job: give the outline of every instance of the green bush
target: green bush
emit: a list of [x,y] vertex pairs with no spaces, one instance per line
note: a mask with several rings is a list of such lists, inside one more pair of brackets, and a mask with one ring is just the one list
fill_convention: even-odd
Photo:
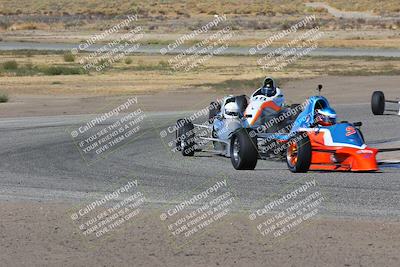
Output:
[[50,67],[46,67],[40,70],[46,75],[52,75],[50,76],[57,75],[74,75],[85,74],[86,72],[83,68],[77,67],[72,67],[56,66],[52,66]]
[[3,93],[0,93],[0,103],[3,103],[8,102],[9,99],[7,94]]
[[126,59],[125,57],[125,64],[129,65],[132,64],[133,60],[131,58],[127,57]]
[[70,52],[68,52],[64,54],[63,57],[65,62],[74,62],[75,60],[75,56]]
[[14,60],[10,61],[7,61],[3,63],[3,68],[6,70],[14,70],[18,69],[18,63]]
[[162,61],[159,61],[158,65],[160,66],[158,67],[164,68],[168,68],[169,66],[168,62],[161,60]]

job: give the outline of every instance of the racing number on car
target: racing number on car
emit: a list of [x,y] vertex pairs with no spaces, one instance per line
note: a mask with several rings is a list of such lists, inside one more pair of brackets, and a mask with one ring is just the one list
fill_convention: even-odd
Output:
[[346,136],[348,136],[352,135],[356,133],[356,129],[352,126],[348,126],[346,129]]

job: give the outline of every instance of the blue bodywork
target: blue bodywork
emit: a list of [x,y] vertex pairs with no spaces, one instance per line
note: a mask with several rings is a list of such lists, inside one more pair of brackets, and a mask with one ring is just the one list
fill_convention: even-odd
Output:
[[299,115],[293,125],[291,132],[297,132],[299,128],[309,128],[313,127],[314,120],[315,116],[315,110],[327,107],[330,107],[328,100],[324,97],[322,96],[313,96],[308,99],[308,101],[306,105],[305,105],[304,109]]
[[302,129],[308,129],[312,128],[318,131],[324,131],[328,130],[332,138],[332,144],[342,145],[340,144],[349,145],[360,147],[364,144],[364,141],[359,130],[353,126],[353,124],[345,122],[336,124],[331,126],[321,126],[314,123],[315,114],[315,110],[330,107],[328,100],[322,96],[313,96],[308,99],[308,101],[304,107],[304,110],[299,114],[294,123],[289,134],[283,134],[275,135],[275,139],[282,141],[287,141],[300,131]]
[[[314,124],[315,110],[330,107],[328,100],[322,96],[311,96],[303,106],[303,111],[297,116],[289,133],[258,133],[257,137],[266,139],[267,138],[285,142],[288,141],[298,133],[306,130],[305,129],[319,131],[329,131],[331,139],[331,145],[335,144],[339,146],[342,145],[348,145],[360,147],[364,144],[364,141],[359,130],[353,126],[353,124],[345,122],[336,124],[331,126],[322,126]],[[221,111],[213,123],[213,128],[216,134],[216,138],[227,141],[231,138],[233,132],[240,128],[250,128],[245,119],[239,119],[235,120],[223,119]],[[258,126],[250,127],[256,130]]]

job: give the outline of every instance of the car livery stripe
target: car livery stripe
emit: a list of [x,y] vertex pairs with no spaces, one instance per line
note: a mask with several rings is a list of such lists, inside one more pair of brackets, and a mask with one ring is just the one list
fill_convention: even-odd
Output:
[[250,124],[251,126],[255,124],[255,123],[262,113],[265,108],[270,108],[277,112],[277,111],[281,110],[281,107],[277,105],[272,101],[267,101],[269,102],[264,102],[260,107]]
[[337,143],[333,142],[332,136],[330,131],[327,129],[322,129],[324,128],[319,129],[311,128],[299,128],[298,131],[315,132],[319,131],[324,133],[324,144],[327,146],[337,146],[355,148],[360,149],[364,149],[367,147],[364,143],[362,146],[358,146],[344,143]]

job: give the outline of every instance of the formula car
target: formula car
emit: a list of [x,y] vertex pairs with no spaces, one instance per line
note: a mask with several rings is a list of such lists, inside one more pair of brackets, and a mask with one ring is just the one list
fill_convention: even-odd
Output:
[[[176,126],[176,141],[177,150],[181,151],[183,156],[193,156],[196,151],[205,150],[200,148],[205,143],[212,142],[212,148],[211,152],[214,152],[232,159],[236,159],[241,162],[233,166],[238,169],[254,169],[258,158],[257,154],[256,139],[249,136],[246,126],[246,122],[241,114],[245,111],[247,104],[247,100],[246,96],[228,96],[223,99],[222,103],[214,102],[210,102],[209,113],[209,120],[204,124],[194,124],[190,121],[183,119],[178,120]],[[206,135],[196,136],[196,129],[206,129]],[[238,146],[238,141],[243,148],[240,155],[232,149]]]
[[[331,109],[327,99],[319,95],[315,96],[309,98],[308,103],[303,112],[299,114],[292,128],[290,134],[277,136],[277,140],[283,142],[287,142],[287,164],[289,169],[293,172],[305,172],[309,170],[342,171],[363,172],[378,171],[378,164],[376,157],[377,153],[400,151],[400,148],[390,148],[380,149],[368,147],[365,143],[364,137],[360,129],[363,123],[359,122],[350,123],[345,121],[336,124],[336,115],[333,123],[329,123],[325,125],[317,122],[318,112],[322,110],[327,110]],[[380,92],[375,92],[372,101],[372,105],[379,98],[383,97],[378,101],[384,100],[384,94]],[[321,90],[321,84],[318,89]],[[393,100],[392,103],[398,103]]]
[[[331,171],[378,171],[376,156],[380,150],[368,147],[365,143],[363,135],[360,129],[362,122],[349,123],[345,121],[336,124],[336,116],[327,99],[320,95],[310,97],[304,104],[293,107],[287,107],[276,105],[276,99],[271,99],[253,94],[248,105],[246,96],[229,96],[224,99],[221,104],[211,102],[209,121],[205,124],[194,124],[190,121],[182,119],[177,121],[177,147],[184,156],[193,156],[196,151],[201,151],[198,139],[213,143],[212,151],[231,158],[233,168],[240,170],[249,170],[255,169],[258,159],[267,159],[266,155],[272,150],[283,153],[288,167],[291,172],[306,172],[310,170]],[[320,115],[330,111],[334,113],[334,121],[320,121]],[[194,128],[203,128],[209,130],[210,136],[195,136]],[[277,131],[271,121],[281,124],[281,129]],[[256,96],[262,103],[252,102]],[[291,116],[284,116],[284,114],[291,114]],[[275,120],[282,117],[284,120]],[[320,84],[319,91],[323,88]],[[275,111],[268,115],[271,110]],[[258,121],[259,117],[264,118]]]
[[[254,169],[258,158],[264,158],[267,154],[257,149],[260,145],[256,136],[249,137],[249,130],[256,129],[260,132],[274,132],[281,128],[288,127],[292,122],[295,117],[295,113],[291,110],[298,105],[286,106],[283,94],[271,78],[266,78],[262,86],[253,93],[249,99],[246,95],[235,96],[231,95],[226,97],[220,102],[210,102],[208,124],[194,124],[184,119],[178,119],[176,127],[176,148],[181,151],[184,156],[193,156],[202,144],[209,142],[213,144],[212,151],[225,156],[230,157],[233,165],[237,169]],[[194,133],[196,128],[202,128],[208,130],[209,136],[201,135],[197,137]],[[268,121],[280,117],[284,118],[267,126]],[[241,153],[245,153],[244,157],[238,153],[239,146],[243,148]]]
[[385,111],[386,102],[387,103],[397,104],[398,105],[397,109],[387,109],[387,111],[392,111],[397,113],[397,115],[400,115],[400,100],[386,100],[385,97],[384,93],[381,91],[374,91],[371,98],[371,108],[374,115],[383,115]]
[[376,156],[378,149],[368,147],[365,143],[363,135],[359,127],[363,126],[361,122],[350,123],[345,121],[336,124],[336,116],[333,116],[333,121],[326,121],[326,124],[318,122],[318,113],[325,110],[329,111],[332,110],[328,101],[324,96],[313,96],[308,99],[308,103],[305,107],[303,112],[299,114],[289,134],[285,134],[277,136],[277,140],[287,143],[286,157],[287,165],[290,171],[295,172],[307,172],[308,170],[341,171],[374,171],[378,170]]

